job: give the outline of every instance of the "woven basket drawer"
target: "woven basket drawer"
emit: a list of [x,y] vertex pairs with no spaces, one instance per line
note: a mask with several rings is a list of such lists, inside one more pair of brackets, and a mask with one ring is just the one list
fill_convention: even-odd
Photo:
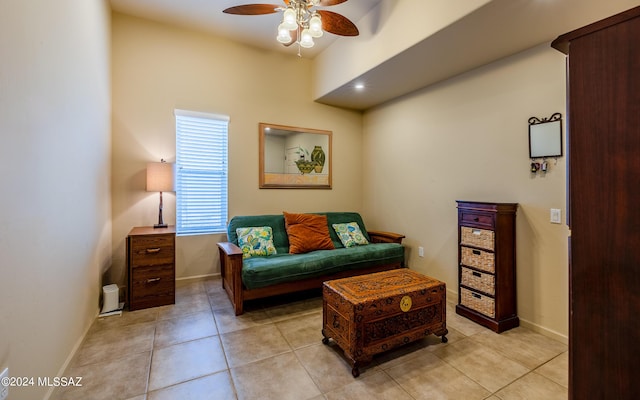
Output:
[[494,253],[466,247],[462,246],[461,249],[461,263],[464,265],[476,268],[487,272],[494,273],[495,271],[495,257]]
[[488,294],[495,295],[495,277],[491,274],[481,273],[477,271],[472,270],[468,268],[462,267],[461,270],[461,284],[481,291]]
[[466,227],[461,227],[461,244],[468,245],[485,249],[492,250],[494,249],[494,231],[474,228]]
[[479,312],[494,319],[495,315],[495,303],[493,298],[472,291],[462,287],[460,289],[461,300],[461,304],[471,309]]

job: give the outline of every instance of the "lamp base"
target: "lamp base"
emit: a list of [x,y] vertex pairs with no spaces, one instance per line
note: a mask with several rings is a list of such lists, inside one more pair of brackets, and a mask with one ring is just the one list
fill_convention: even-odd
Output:
[[166,224],[154,224],[154,226],[152,227],[157,228],[166,228],[169,226]]

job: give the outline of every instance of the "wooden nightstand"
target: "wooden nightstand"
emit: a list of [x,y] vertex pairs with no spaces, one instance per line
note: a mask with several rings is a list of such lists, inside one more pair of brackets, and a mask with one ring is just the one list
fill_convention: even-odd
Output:
[[129,307],[130,311],[171,304],[175,304],[175,229],[172,225],[166,228],[136,227],[129,232],[126,242],[127,252],[128,282],[128,291]]

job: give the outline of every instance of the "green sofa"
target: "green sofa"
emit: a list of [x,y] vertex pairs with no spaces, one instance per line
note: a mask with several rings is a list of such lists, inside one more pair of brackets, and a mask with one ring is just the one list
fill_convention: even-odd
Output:
[[[289,254],[289,243],[283,215],[237,216],[231,219],[227,228],[228,242],[218,243],[220,255],[222,284],[230,299],[236,315],[242,314],[244,301],[292,292],[318,288],[327,280],[404,267],[404,248],[401,244],[403,235],[388,232],[374,231],[367,231],[360,214],[352,212],[328,212],[315,214],[326,215],[330,234],[335,250],[317,250],[302,254]],[[243,258],[242,250],[238,246],[236,229],[240,228],[268,226],[272,228],[274,245],[278,254],[267,256]],[[332,228],[332,224],[348,223],[356,221],[370,244],[355,247],[345,248]]]

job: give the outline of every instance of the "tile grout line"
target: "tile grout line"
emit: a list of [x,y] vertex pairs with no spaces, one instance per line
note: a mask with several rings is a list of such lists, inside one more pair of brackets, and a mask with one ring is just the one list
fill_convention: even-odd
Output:
[[400,384],[395,378],[388,373],[386,369],[382,369],[381,367],[381,371],[390,378],[392,382],[393,382],[404,392],[412,399],[414,400],[418,400],[410,394],[405,387]]
[[[454,365],[449,362],[438,355],[434,353],[432,353],[432,354],[447,365],[452,368],[458,372],[462,375],[469,379],[480,387],[488,392],[490,397],[498,391],[502,389],[503,387],[494,392],[487,388],[475,379],[471,377],[466,373],[458,368]],[[471,336],[464,335],[466,336],[462,339],[455,342],[457,343],[466,339],[467,339],[471,340]]]
[[147,399],[148,395],[150,387],[150,381],[153,362],[153,358],[155,347],[155,340],[157,329],[157,325],[159,321],[159,313],[157,313],[154,322],[154,332],[152,341],[150,354],[149,359],[149,365],[148,369],[147,380],[144,394]]
[[[472,377],[466,374],[466,373],[447,361],[436,354],[433,355],[437,357],[442,361],[478,385],[490,393],[489,398],[510,385],[519,380],[523,378],[533,372],[535,368],[532,370],[498,351],[490,348],[486,348],[504,357],[513,362],[515,362],[520,365],[527,369],[526,373],[520,376],[515,378],[494,391],[492,391],[483,385]],[[483,344],[476,341],[471,337],[474,335],[470,335],[461,340],[468,339],[478,345],[484,346]]]
[[228,357],[222,339],[222,333],[216,317],[213,306],[211,303],[211,297],[210,297],[206,287],[205,288],[205,292],[209,304],[211,315],[214,321],[214,324],[216,328],[218,338],[225,362],[227,368],[225,370],[228,375],[231,385],[233,392],[234,397],[237,399],[239,398],[237,389],[235,381],[231,372],[231,369]]
[[[320,394],[326,399],[326,395],[325,394],[318,385],[313,377],[298,355],[293,347],[290,344],[288,345],[292,348],[292,352],[297,361],[304,370],[305,372]],[[282,331],[281,334],[282,336]],[[285,339],[286,341],[286,336]]]

